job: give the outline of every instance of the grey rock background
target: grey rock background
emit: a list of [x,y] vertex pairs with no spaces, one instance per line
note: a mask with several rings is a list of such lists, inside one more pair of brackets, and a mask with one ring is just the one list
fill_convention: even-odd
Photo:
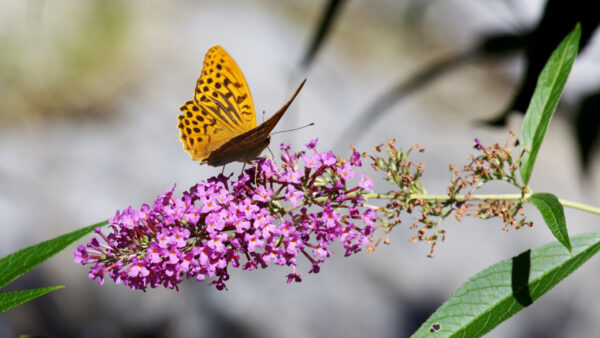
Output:
[[[423,182],[430,193],[444,193],[449,177],[448,162],[464,163],[476,136],[486,144],[505,141],[508,129],[490,129],[475,123],[498,112],[511,97],[520,63],[518,57],[504,62],[477,61],[451,72],[395,105],[384,117],[374,122],[356,144],[356,136],[343,134],[372,100],[401,79],[409,77],[438,58],[468,48],[481,31],[531,25],[541,9],[542,2],[521,3],[517,17],[501,3],[441,2],[430,7],[416,31],[409,31],[402,15],[409,3],[350,1],[310,72],[300,74],[298,67],[321,9],[321,1],[234,1],[225,2],[182,2],[134,1],[120,4],[127,31],[105,71],[85,76],[67,72],[71,64],[62,59],[58,39],[78,33],[82,13],[94,13],[94,2],[83,4],[65,1],[0,2],[0,75],[0,90],[4,103],[0,109],[0,251],[0,256],[113,216],[115,210],[147,203],[177,182],[177,194],[200,180],[218,173],[220,169],[197,166],[181,148],[175,121],[179,106],[190,97],[206,50],[215,43],[224,46],[240,65],[251,88],[257,112],[273,113],[286,101],[301,78],[309,78],[304,90],[276,129],[283,130],[314,122],[314,127],[272,137],[276,155],[280,141],[298,147],[319,136],[319,149],[331,149],[340,138],[364,151],[393,137],[399,146],[424,145],[427,152],[412,159],[428,164]],[[533,208],[529,211],[535,227],[504,233],[500,221],[446,221],[447,241],[437,246],[434,259],[426,259],[427,246],[407,242],[414,233],[400,226],[392,233],[390,246],[380,246],[376,252],[344,258],[339,247],[317,275],[306,275],[302,284],[285,284],[287,269],[274,267],[251,273],[233,270],[228,292],[219,292],[205,283],[185,282],[179,292],[158,289],[137,293],[108,281],[101,288],[87,278],[87,269],[72,263],[72,247],[16,281],[9,291],[57,284],[67,287],[0,315],[0,337],[11,337],[21,333],[69,337],[227,337],[392,337],[409,335],[470,276],[496,262],[553,239]],[[592,336],[598,331],[597,259],[593,259],[540,300],[490,333],[489,337]],[[559,115],[553,120],[538,158],[531,185],[535,191],[551,191],[563,198],[600,205],[599,176],[594,173],[586,183],[580,180],[572,138],[563,120],[569,116]],[[600,78],[599,43],[593,43],[575,65],[563,100],[565,105]],[[565,210],[571,235],[597,229],[598,218],[571,210]],[[75,96],[51,96],[57,89],[48,78]],[[57,113],[67,97],[72,112]],[[508,186],[495,185],[488,191],[513,192]],[[519,130],[520,115],[510,120],[510,129]],[[380,178],[371,173],[377,188],[386,186]],[[332,149],[337,153],[347,155],[348,147]],[[22,96],[24,87],[37,95]],[[240,171],[237,164],[226,169]],[[94,45],[93,34],[86,43]]]

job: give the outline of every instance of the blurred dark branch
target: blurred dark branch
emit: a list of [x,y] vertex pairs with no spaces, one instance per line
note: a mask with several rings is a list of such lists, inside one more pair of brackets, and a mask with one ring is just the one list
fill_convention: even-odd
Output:
[[345,2],[345,0],[329,0],[325,7],[320,21],[309,48],[306,53],[301,63],[301,67],[306,69],[311,65],[316,55],[330,31],[332,26],[340,11],[342,6]]
[[342,148],[345,141],[347,144],[347,135],[352,135],[353,142],[357,142],[365,134],[365,130],[373,126],[375,121],[388,111],[391,106],[400,101],[405,97],[446,73],[455,69],[466,61],[471,59],[474,54],[474,50],[449,57],[425,68],[425,69],[406,80],[402,81],[375,99],[370,106],[365,109],[347,130],[340,134],[342,136],[338,141],[338,146]]
[[577,1],[571,2],[560,0],[549,0],[546,4],[543,14],[538,24],[529,36],[525,49],[526,62],[525,67],[525,73],[521,81],[519,88],[511,101],[500,115],[487,123],[496,126],[504,126],[507,118],[511,112],[516,111],[524,113],[528,107],[530,99],[537,83],[537,79],[541,71],[552,52],[560,42],[575,26],[578,21],[582,26],[582,33],[580,43],[580,51],[584,50],[600,22],[600,15],[596,8],[596,3],[592,1]]
[[[523,114],[527,109],[537,83],[538,76],[552,52],[563,38],[571,31],[578,21],[582,26],[582,33],[580,43],[580,53],[586,48],[590,40],[600,23],[600,15],[596,7],[597,3],[592,1],[578,1],[570,2],[558,0],[549,0],[546,4],[543,14],[537,26],[530,35],[525,48],[526,63],[524,75],[519,87],[512,100],[502,112],[495,118],[486,123],[495,126],[504,126],[509,115],[515,111]],[[600,89],[596,88],[594,92],[589,93],[574,113],[575,118],[571,122],[577,133],[577,139],[581,162],[584,174],[588,173],[591,155],[596,147],[599,138],[600,128]]]
[[[582,34],[580,42],[580,50],[584,50],[594,32],[600,23],[600,18],[594,1],[579,1],[571,2],[559,0],[548,0],[537,26],[526,33],[514,33],[483,37],[478,45],[470,50],[439,61],[409,78],[400,82],[374,100],[342,135],[352,135],[354,143],[364,135],[366,130],[392,106],[415,91],[476,57],[484,56],[498,58],[517,51],[525,51],[525,70],[518,89],[510,102],[497,117],[485,122],[487,125],[504,126],[510,113],[514,111],[525,112],[536,85],[538,76],[550,55],[559,42],[571,31],[578,21],[582,26]],[[580,106],[573,123],[578,133],[579,148],[581,152],[582,163],[586,169],[594,146],[600,136],[600,113],[596,110],[599,91],[589,94],[589,99]],[[311,65],[340,12],[345,0],[330,0],[326,4],[320,21],[309,48],[302,61],[301,66],[306,69]],[[344,143],[339,139],[338,146]]]
[[598,131],[600,128],[600,93],[598,91],[585,97],[579,107],[575,120],[575,128],[581,158],[581,162],[586,174],[591,160],[591,154],[597,144],[599,137]]

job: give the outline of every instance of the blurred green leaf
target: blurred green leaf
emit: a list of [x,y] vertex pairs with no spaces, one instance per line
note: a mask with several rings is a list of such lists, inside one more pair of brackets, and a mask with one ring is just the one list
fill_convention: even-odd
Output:
[[53,286],[41,288],[11,292],[0,293],[0,313],[4,312],[12,308],[20,305],[24,303],[37,298],[45,294],[53,291],[59,289],[63,288],[63,286]]
[[536,158],[549,124],[560,98],[572,66],[578,53],[578,49],[581,32],[581,27],[578,23],[573,31],[567,35],[554,51],[540,74],[536,87],[522,124],[520,138],[522,149],[529,148],[528,152],[524,153],[520,167],[520,172],[523,183],[527,185],[530,179]]
[[524,252],[518,256],[502,261],[487,268],[472,277],[455,292],[418,330],[412,337],[479,337],[490,331],[498,325],[541,297],[600,250],[600,230],[572,237],[573,254],[569,255],[560,242],[553,242]]
[[26,248],[8,255],[0,259],[0,288],[2,288],[12,281],[35,267],[62,250],[69,245],[92,231],[97,227],[105,226],[108,222],[105,221],[83,228],[55,238]]
[[567,250],[572,254],[572,248],[569,239],[567,227],[564,213],[564,209],[555,195],[548,193],[537,193],[532,195],[526,200],[535,205],[542,215],[548,227],[557,240],[564,245]]

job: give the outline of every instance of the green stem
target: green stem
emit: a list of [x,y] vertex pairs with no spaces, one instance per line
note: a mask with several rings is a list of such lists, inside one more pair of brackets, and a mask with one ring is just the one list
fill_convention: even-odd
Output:
[[[520,200],[523,196],[520,194],[473,194],[469,196],[463,195],[456,195],[453,200],[457,201],[482,200]],[[440,195],[418,194],[411,194],[409,199],[418,199],[440,201],[446,201],[451,199],[448,195]]]
[[[473,194],[469,196],[463,195],[456,195],[454,199],[455,201],[480,200],[520,200],[523,196],[520,194],[488,194],[484,195],[480,194]],[[419,194],[411,194],[408,199],[418,199],[438,201],[447,201],[451,199],[448,195],[441,195]],[[365,198],[378,199],[391,199],[399,196],[396,194],[386,194],[372,193],[363,194]]]
[[589,212],[591,213],[600,214],[600,208],[587,205],[576,202],[566,200],[562,199],[559,199],[559,201],[563,206]]
[[[469,196],[461,195],[455,196],[454,200],[457,201],[486,200],[522,200],[522,194],[473,194]],[[600,215],[600,208],[584,204],[563,199],[559,199],[559,201],[563,206],[588,212]],[[447,195],[413,194],[411,194],[408,199],[417,199],[437,201],[447,201],[451,198]],[[380,199],[390,199],[398,196],[394,194],[385,194],[369,193],[364,195],[365,198]],[[525,198],[527,198],[526,194]]]

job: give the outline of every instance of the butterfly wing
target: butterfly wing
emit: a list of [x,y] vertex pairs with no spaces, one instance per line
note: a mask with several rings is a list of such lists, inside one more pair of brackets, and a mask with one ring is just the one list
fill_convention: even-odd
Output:
[[206,54],[202,71],[197,81],[193,100],[188,101],[179,109],[184,113],[178,116],[179,121],[180,137],[184,149],[195,160],[204,163],[212,152],[233,138],[256,127],[256,117],[252,99],[248,85],[240,69],[231,56],[221,47],[217,45],[210,48]]
[[302,88],[307,79],[304,79],[288,102],[277,112],[270,118],[257,127],[236,136],[210,153],[209,157],[206,159],[206,163],[213,166],[218,166],[226,164],[233,161],[249,162],[259,156],[262,151],[269,145],[270,139],[269,134],[277,124],[289,107]]

